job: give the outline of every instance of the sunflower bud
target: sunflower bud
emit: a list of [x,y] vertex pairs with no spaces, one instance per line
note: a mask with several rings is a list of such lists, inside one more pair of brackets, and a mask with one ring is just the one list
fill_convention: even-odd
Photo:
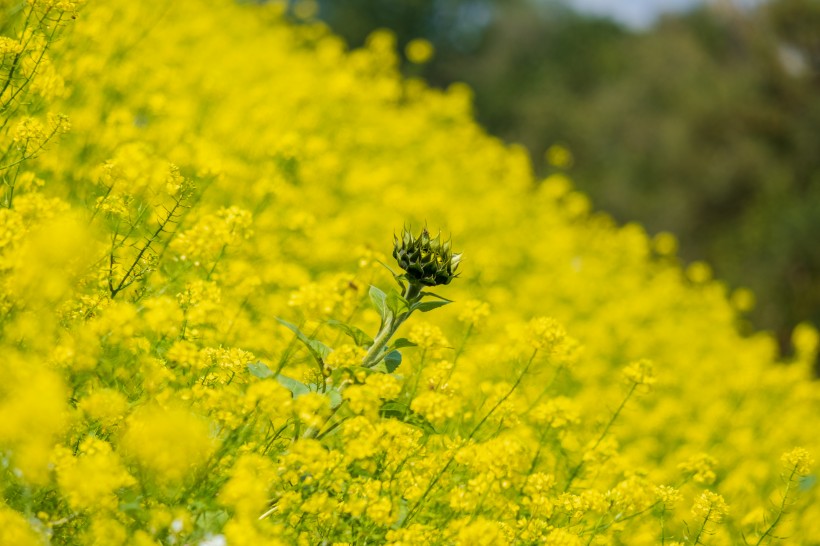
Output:
[[407,279],[412,283],[419,283],[426,286],[447,285],[456,277],[456,273],[461,257],[461,253],[453,253],[450,240],[442,242],[440,234],[432,239],[426,226],[418,237],[414,237],[405,227],[402,232],[400,239],[394,235],[394,246],[393,255],[401,268],[405,271]]

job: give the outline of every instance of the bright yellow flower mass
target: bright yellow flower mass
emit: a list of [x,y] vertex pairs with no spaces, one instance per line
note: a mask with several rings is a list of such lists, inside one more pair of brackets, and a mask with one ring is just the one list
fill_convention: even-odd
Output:
[[[321,24],[288,21],[282,2],[38,1],[3,3],[0,48],[0,350],[0,541],[4,544],[187,544],[201,546],[259,544],[721,544],[766,543],[782,536],[805,544],[820,543],[820,501],[812,455],[819,453],[820,390],[810,371],[817,352],[817,332],[804,324],[794,334],[799,351],[792,363],[775,362],[775,343],[767,334],[742,335],[737,326],[752,294],[730,296],[705,263],[681,270],[670,233],[651,238],[636,224],[621,226],[591,207],[564,172],[536,181],[524,148],[489,137],[472,119],[470,89],[460,84],[440,92],[399,74],[395,40],[389,32],[376,32],[362,49],[350,50]],[[405,226],[430,226],[451,236],[463,259],[425,271],[431,262],[408,246],[392,261],[392,235]],[[569,167],[571,151],[558,147],[549,152],[556,167]],[[423,63],[433,50],[416,41],[406,53]],[[298,17],[309,19],[316,3],[302,2]],[[440,240],[442,257],[457,256]]]

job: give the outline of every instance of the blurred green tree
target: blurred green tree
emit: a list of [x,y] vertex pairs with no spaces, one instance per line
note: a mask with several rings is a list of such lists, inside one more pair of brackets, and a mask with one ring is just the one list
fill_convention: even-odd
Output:
[[572,178],[597,204],[620,221],[637,220],[651,232],[670,230],[679,236],[684,260],[706,259],[731,286],[749,286],[757,295],[758,306],[750,317],[754,325],[775,331],[787,355],[791,328],[806,319],[820,326],[820,109],[820,3],[816,0],[772,0],[752,10],[735,9],[730,2],[712,2],[685,14],[666,16],[645,32],[630,31],[609,20],[577,14],[557,2],[518,0],[352,0],[321,3],[321,16],[353,46],[361,44],[369,32],[382,26],[395,30],[401,47],[413,38],[424,37],[436,45],[436,58],[423,68],[423,76],[438,86],[462,80],[475,89],[477,116],[493,134],[527,145],[540,172],[547,171],[542,152],[557,141],[568,146],[576,157]]

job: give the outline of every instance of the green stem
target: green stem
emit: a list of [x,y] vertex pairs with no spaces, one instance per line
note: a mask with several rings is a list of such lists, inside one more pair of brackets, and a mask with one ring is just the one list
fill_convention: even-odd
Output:
[[665,546],[665,515],[666,509],[665,506],[661,513],[660,517],[661,535],[661,546]]
[[[619,416],[628,401],[636,390],[638,383],[633,383],[629,391],[617,409],[592,447],[590,451],[594,451],[601,443],[606,436],[612,426]],[[570,487],[585,463],[583,458],[574,468],[570,475],[564,491],[568,491]]]
[[703,523],[696,536],[694,541],[693,546],[700,544],[700,539],[709,521],[711,515],[712,509],[710,508],[705,517]]
[[763,540],[771,534],[781,519],[784,513],[787,500],[797,468],[796,465],[790,474],[785,490],[777,515],[770,525],[755,544],[758,546],[762,544]]
[[[379,363],[384,355],[382,353],[385,347],[398,329],[407,319],[412,313],[411,309],[394,317],[391,311],[387,311],[380,330],[362,361],[362,367],[370,368]],[[421,292],[423,285],[416,283],[409,283],[405,289],[402,296],[411,306],[421,299]]]
[[[474,427],[470,433],[461,443],[459,449],[469,443],[475,435],[484,424],[507,399],[513,394],[520,384],[528,371],[538,352],[536,348],[529,360],[508,392],[500,399],[496,403]],[[405,524],[409,523],[419,512],[424,501],[433,488],[449,468],[456,458],[457,448],[442,468],[436,474],[430,482],[424,492],[409,511]]]
[[453,365],[455,365],[462,354],[471,335],[473,331],[473,323],[469,324],[465,334],[459,347],[456,351],[454,357],[453,361]]
[[362,366],[369,368],[375,365],[380,359],[381,353],[399,326],[394,324],[399,321],[394,319],[393,315],[388,313],[379,332],[367,352],[362,362]]

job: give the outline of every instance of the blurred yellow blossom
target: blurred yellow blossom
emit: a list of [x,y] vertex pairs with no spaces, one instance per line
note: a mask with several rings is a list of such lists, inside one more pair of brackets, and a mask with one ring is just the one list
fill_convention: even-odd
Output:
[[434,51],[433,45],[426,39],[417,38],[408,42],[405,49],[405,53],[407,57],[412,63],[421,64],[428,62],[433,57]]

